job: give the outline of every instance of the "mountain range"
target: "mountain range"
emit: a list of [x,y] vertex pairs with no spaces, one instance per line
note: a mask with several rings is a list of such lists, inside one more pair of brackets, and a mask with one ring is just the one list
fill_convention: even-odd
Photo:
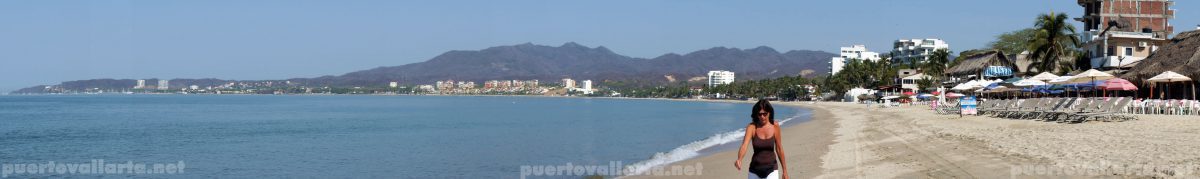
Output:
[[[829,70],[828,61],[837,54],[819,51],[794,50],[781,53],[770,47],[762,46],[750,49],[715,47],[680,55],[671,53],[648,59],[630,57],[618,54],[602,46],[588,47],[573,42],[569,42],[556,47],[529,43],[494,47],[473,51],[458,50],[446,52],[426,61],[396,66],[387,66],[352,72],[336,76],[324,76],[312,78],[296,78],[277,81],[290,81],[293,85],[350,87],[355,86],[382,86],[394,81],[407,85],[430,84],[440,80],[471,81],[480,82],[491,80],[537,80],[545,82],[556,82],[564,78],[599,81],[623,81],[641,84],[661,84],[690,81],[702,81],[709,70],[735,71],[738,80],[757,79],[802,75],[809,76],[826,74]],[[133,86],[137,80],[95,79],[63,82],[58,87],[73,90],[98,88],[103,89],[125,89]],[[203,86],[231,81],[214,79],[171,79],[171,86],[199,85]],[[47,86],[35,86],[12,92],[17,93],[38,93]]]

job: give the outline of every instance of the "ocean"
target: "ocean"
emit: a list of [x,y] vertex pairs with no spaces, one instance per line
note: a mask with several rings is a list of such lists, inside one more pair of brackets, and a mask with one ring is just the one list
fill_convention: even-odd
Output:
[[[251,95],[64,95],[18,96],[0,96],[0,164],[78,163],[89,165],[101,160],[106,163],[176,164],[183,173],[128,174],[100,174],[56,173],[53,166],[39,174],[7,172],[9,177],[93,177],[282,178],[520,178],[522,166],[567,165],[609,165],[617,161],[627,167],[642,168],[678,161],[728,148],[742,137],[741,129],[749,122],[751,104],[627,99],[490,96]],[[810,111],[776,104],[776,120],[799,124],[811,115]]]

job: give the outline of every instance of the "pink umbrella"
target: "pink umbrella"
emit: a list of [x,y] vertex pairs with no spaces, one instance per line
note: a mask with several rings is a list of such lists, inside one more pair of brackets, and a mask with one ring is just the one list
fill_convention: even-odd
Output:
[[1135,91],[1139,89],[1135,85],[1128,81],[1123,79],[1118,78],[1115,78],[1107,80],[1102,84],[1104,86],[1101,88],[1105,90],[1105,94],[1103,95],[1107,96],[1106,92],[1109,90],[1122,91]]
[[1135,85],[1128,81],[1123,79],[1116,78],[1107,80],[1103,83],[1104,88],[1102,89],[1107,90],[1130,91],[1138,90],[1139,89]]

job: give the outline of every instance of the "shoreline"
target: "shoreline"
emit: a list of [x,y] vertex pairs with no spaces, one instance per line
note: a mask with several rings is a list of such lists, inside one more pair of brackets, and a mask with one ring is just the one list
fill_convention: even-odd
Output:
[[[811,111],[811,115],[808,120],[781,126],[783,134],[782,138],[788,165],[789,176],[801,178],[813,178],[822,175],[821,156],[825,154],[834,139],[833,130],[836,125],[836,120],[832,119],[830,111],[820,108],[806,102],[784,102],[776,101],[772,104],[777,107],[781,106],[801,108]],[[701,174],[704,178],[743,178],[747,176],[752,151],[747,151],[742,162],[743,166],[740,171],[733,167],[733,160],[737,157],[738,147],[730,149],[715,151],[709,154],[697,156],[680,161],[670,163],[661,166],[701,164],[704,168]],[[675,101],[748,103],[753,103],[753,101],[688,99],[663,99]],[[694,178],[697,176],[665,176],[643,175],[628,175],[617,178]],[[740,140],[730,143],[740,144]]]

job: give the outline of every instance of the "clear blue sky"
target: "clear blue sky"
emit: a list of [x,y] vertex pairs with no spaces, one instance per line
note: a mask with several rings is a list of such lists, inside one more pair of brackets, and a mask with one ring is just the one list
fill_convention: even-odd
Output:
[[[716,46],[747,48],[765,45],[783,51],[800,49],[834,51],[840,46],[863,43],[875,51],[886,51],[894,40],[902,38],[940,38],[948,41],[954,51],[979,48],[1001,33],[1031,26],[1035,15],[1053,10],[1077,17],[1083,10],[1072,0],[1007,0],[999,1],[945,0],[731,1],[665,1],[645,0],[587,1],[397,1],[262,1],[258,0],[140,1],[1,1],[0,9],[0,91],[5,92],[28,86],[72,80],[100,78],[213,78],[248,80],[333,75],[381,66],[391,66],[423,61],[449,50],[471,50],[529,42],[554,46],[573,41],[588,46],[605,46],[620,54],[648,58],[667,53],[684,53]],[[1191,30],[1200,22],[1192,12],[1200,12],[1200,1],[1176,1],[1177,17],[1173,21],[1178,31]]]

